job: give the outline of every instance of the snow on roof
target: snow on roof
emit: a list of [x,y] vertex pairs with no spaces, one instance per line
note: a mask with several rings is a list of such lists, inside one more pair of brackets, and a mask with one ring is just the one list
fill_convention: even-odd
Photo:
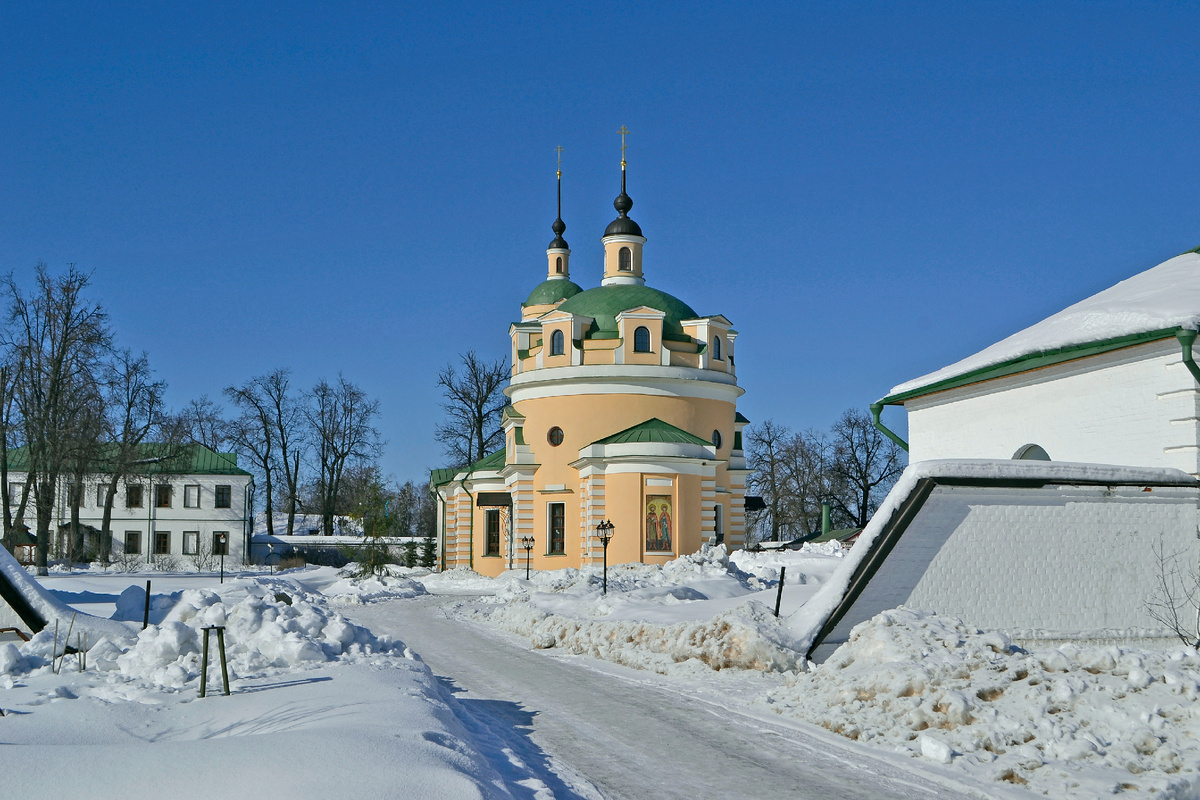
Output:
[[904,393],[1029,355],[1141,333],[1179,327],[1194,329],[1200,328],[1200,254],[1192,251],[1173,258],[1081,301],[969,357],[941,369],[893,387],[889,395]]

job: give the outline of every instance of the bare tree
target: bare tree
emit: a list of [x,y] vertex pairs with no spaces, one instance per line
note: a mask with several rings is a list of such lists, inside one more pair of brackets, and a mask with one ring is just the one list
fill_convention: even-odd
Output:
[[[5,352],[0,367],[0,504],[4,506],[3,533],[5,546],[12,550],[15,525],[13,509],[15,498],[11,497],[9,477],[9,450],[20,445],[20,421],[15,400],[15,387],[14,380],[15,366],[9,357],[11,353]],[[22,491],[22,510],[28,495],[27,491]],[[23,481],[24,486],[28,487],[28,481]]]
[[45,264],[38,264],[35,290],[26,296],[10,273],[2,283],[10,302],[7,342],[13,353],[15,398],[23,425],[29,471],[29,482],[33,484],[37,521],[36,567],[39,574],[45,575],[57,484],[69,465],[69,433],[94,386],[91,374],[112,339],[102,307],[85,299],[84,294],[90,278],[71,265],[64,275],[51,277]]
[[333,524],[344,474],[348,465],[374,458],[381,448],[378,431],[372,425],[379,412],[379,401],[370,400],[362,390],[339,375],[337,382],[333,384],[321,379],[312,390],[305,411],[309,427],[317,472],[316,487],[324,534],[328,536],[333,534]]
[[105,451],[98,472],[105,476],[105,499],[101,525],[100,558],[105,563],[111,558],[112,548],[111,522],[114,504],[120,483],[147,461],[150,456],[142,447],[153,431],[158,431],[160,442],[154,457],[171,459],[177,455],[174,451],[180,442],[181,432],[176,428],[173,433],[163,411],[163,399],[166,383],[155,380],[146,354],[134,355],[127,348],[114,354],[105,371],[106,412],[104,422]]
[[508,401],[502,392],[510,371],[505,358],[489,363],[482,360],[471,350],[461,358],[461,373],[452,363],[445,366],[438,375],[438,384],[443,390],[445,419],[436,428],[435,437],[442,445],[453,466],[463,466],[483,458],[502,441],[501,413]]
[[747,466],[751,471],[748,488],[762,496],[766,509],[766,521],[770,528],[770,541],[777,541],[798,522],[796,498],[796,487],[788,464],[787,452],[792,443],[793,435],[789,428],[770,419],[760,424],[751,427],[747,436]]
[[880,503],[904,469],[904,457],[899,447],[876,429],[868,415],[857,409],[848,409],[832,428],[834,455],[833,473],[837,483],[833,498],[835,508],[857,527],[865,527]]
[[206,395],[202,395],[199,399],[192,399],[178,416],[189,440],[215,452],[225,452],[231,445],[227,422],[220,406]]
[[287,510],[287,534],[292,536],[297,509],[301,462],[307,446],[304,425],[305,420],[303,404],[290,390],[290,370],[277,369],[259,379],[263,395],[268,402],[270,423],[276,442],[278,465],[282,473],[285,506]]
[[1176,635],[1185,645],[1200,649],[1200,567],[1190,560],[1186,551],[1167,552],[1162,536],[1152,548],[1157,561],[1156,589],[1145,601],[1146,609],[1150,616]]
[[274,492],[273,488],[277,465],[270,402],[264,393],[259,378],[254,378],[239,386],[229,386],[223,391],[240,413],[230,422],[227,430],[234,449],[247,457],[251,464],[263,477],[265,514],[268,534],[274,536],[273,513]]

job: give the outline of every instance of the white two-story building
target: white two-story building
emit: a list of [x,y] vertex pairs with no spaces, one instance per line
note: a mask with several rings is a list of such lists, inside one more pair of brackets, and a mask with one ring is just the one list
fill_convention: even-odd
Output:
[[[113,505],[110,527],[113,538],[113,559],[176,562],[180,568],[187,568],[190,557],[224,554],[230,562],[241,563],[250,551],[249,543],[253,525],[253,479],[250,473],[238,467],[236,454],[215,452],[197,443],[172,450],[172,457],[166,458],[164,445],[143,444],[144,453],[130,474],[120,481]],[[109,477],[101,473],[85,477],[78,489],[82,496],[78,515],[83,547],[76,546],[77,556],[88,551],[97,552]],[[65,477],[56,492],[54,556],[66,555],[71,517],[71,480]],[[19,503],[28,477],[24,451],[19,449],[9,454],[9,496],[14,510]],[[37,527],[32,491],[23,523],[31,529]]]

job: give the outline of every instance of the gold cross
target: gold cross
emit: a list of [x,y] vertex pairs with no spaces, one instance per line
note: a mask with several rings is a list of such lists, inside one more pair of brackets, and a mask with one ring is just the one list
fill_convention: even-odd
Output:
[[561,146],[557,146],[555,149],[557,152],[558,165],[557,174],[560,179],[561,177],[561,153],[563,152],[563,148]]
[[632,133],[623,124],[618,132],[619,132],[622,137],[622,144],[621,148],[622,152],[622,159],[621,163],[623,169],[626,165],[625,156],[626,145],[625,138],[627,134]]

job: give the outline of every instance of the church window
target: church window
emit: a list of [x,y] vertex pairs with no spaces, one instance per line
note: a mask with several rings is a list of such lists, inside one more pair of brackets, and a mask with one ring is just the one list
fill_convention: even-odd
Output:
[[1031,443],[1023,446],[1016,451],[1013,456],[1013,460],[1035,460],[1050,461],[1051,459],[1046,450],[1039,445]]
[[714,336],[713,341],[713,358],[716,360],[722,360],[722,344],[720,336]]
[[722,437],[720,431],[713,429],[711,440],[714,447],[718,449],[722,446]]
[[618,256],[619,260],[619,265],[618,269],[621,271],[632,271],[632,265],[631,250],[627,247],[622,247],[619,252]]
[[500,556],[500,513],[499,509],[488,509],[485,513],[485,556]]
[[723,518],[723,509],[721,505],[716,505],[714,508],[714,524],[715,544],[722,544],[724,541]]
[[639,326],[634,333],[634,352],[651,352],[651,341],[649,329],[644,326]]
[[563,271],[563,260],[560,255],[556,260],[556,273],[561,274]]
[[551,503],[548,507],[548,520],[549,530],[548,541],[548,554],[564,554],[565,550],[565,503]]
[[564,355],[564,336],[561,330],[555,330],[551,335],[551,350],[550,355],[555,356]]
[[547,436],[548,441],[551,445],[556,447],[562,444],[564,437],[563,430],[559,427],[555,426],[550,429]]

